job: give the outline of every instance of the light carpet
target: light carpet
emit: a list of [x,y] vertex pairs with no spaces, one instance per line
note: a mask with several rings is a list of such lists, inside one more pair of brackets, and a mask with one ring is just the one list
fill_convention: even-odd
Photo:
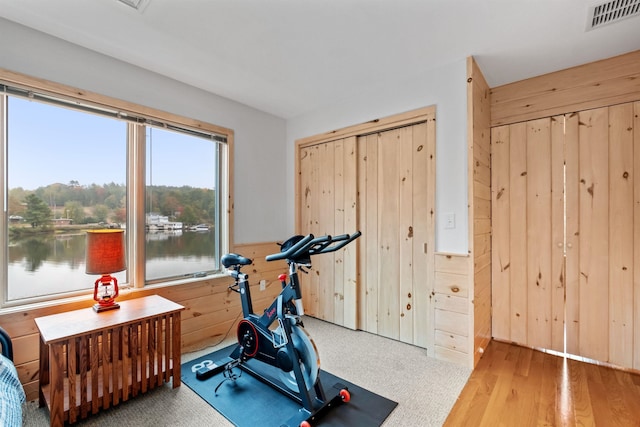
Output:
[[[442,426],[469,377],[471,369],[429,357],[424,349],[360,331],[353,331],[317,319],[304,317],[305,328],[317,346],[321,361],[321,368],[371,391],[399,403],[382,426],[386,427],[416,425],[428,427]],[[120,427],[137,426],[232,426],[229,422],[188,387],[182,386],[174,390],[168,384],[75,424],[79,426],[116,426]],[[49,426],[49,418],[47,408],[39,408],[37,401],[25,404],[23,426]],[[183,361],[191,360],[233,343],[232,337],[216,346],[183,355]]]

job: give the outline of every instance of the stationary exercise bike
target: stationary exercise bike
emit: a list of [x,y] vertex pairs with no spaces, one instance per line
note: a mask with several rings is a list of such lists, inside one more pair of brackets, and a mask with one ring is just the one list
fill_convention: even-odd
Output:
[[252,263],[251,259],[232,253],[223,256],[220,261],[236,282],[228,288],[240,294],[243,316],[237,327],[238,344],[227,358],[200,369],[195,374],[202,381],[223,371],[225,379],[216,387],[215,393],[226,380],[234,381],[240,376],[233,371],[237,367],[301,404],[306,417],[299,425],[304,427],[317,420],[333,407],[350,400],[350,394],[346,386],[328,401],[319,377],[320,361],[315,345],[303,327],[301,317],[304,313],[298,271],[311,267],[311,256],[337,251],[359,237],[361,232],[333,237],[329,235],[315,238],[313,234],[293,236],[281,245],[281,252],[267,256],[266,261],[285,260],[289,267],[289,284],[285,273],[278,276],[283,290],[261,316],[254,315],[247,274],[241,273],[241,267]]

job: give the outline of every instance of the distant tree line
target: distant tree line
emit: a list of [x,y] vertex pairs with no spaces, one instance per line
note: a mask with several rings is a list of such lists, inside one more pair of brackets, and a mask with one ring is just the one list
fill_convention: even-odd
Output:
[[[23,221],[35,227],[45,227],[55,218],[71,219],[73,224],[108,223],[124,223],[126,219],[126,185],[111,183],[102,185],[92,184],[88,186],[81,186],[78,181],[70,181],[69,184],[52,184],[32,190],[26,190],[20,187],[9,190],[8,204],[10,217],[22,217]],[[212,224],[214,220],[216,201],[215,190],[190,187],[153,186],[147,188],[146,211],[166,216],[172,221],[179,221],[186,225],[191,225],[203,223]]]

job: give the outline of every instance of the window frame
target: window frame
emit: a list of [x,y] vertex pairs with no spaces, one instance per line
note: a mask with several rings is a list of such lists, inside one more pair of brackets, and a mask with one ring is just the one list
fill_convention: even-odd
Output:
[[[126,168],[127,184],[127,287],[138,289],[171,286],[210,279],[221,275],[210,275],[204,278],[168,279],[151,283],[145,282],[145,238],[146,144],[145,131],[146,125],[164,125],[202,134],[212,135],[212,140],[222,138],[227,141],[220,141],[220,156],[219,161],[220,189],[217,193],[221,228],[220,253],[228,252],[233,246],[233,148],[234,134],[233,130],[205,122],[76,88],[10,71],[0,68],[0,85],[21,90],[73,104],[79,108],[85,107],[104,111],[132,120],[127,129],[127,164]],[[11,307],[37,306],[53,300],[58,304],[63,300],[85,299],[92,291],[70,293],[18,301],[6,301],[8,257],[7,244],[7,229],[8,201],[6,192],[7,136],[5,117],[8,93],[0,87],[0,191],[3,207],[0,211],[0,223],[3,230],[0,246],[0,310]]]

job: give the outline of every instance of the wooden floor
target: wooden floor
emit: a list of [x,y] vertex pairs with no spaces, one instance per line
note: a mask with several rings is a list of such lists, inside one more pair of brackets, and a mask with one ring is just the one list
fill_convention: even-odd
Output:
[[492,341],[485,352],[445,422],[444,426],[603,426],[640,426],[640,375],[565,358],[509,344]]

